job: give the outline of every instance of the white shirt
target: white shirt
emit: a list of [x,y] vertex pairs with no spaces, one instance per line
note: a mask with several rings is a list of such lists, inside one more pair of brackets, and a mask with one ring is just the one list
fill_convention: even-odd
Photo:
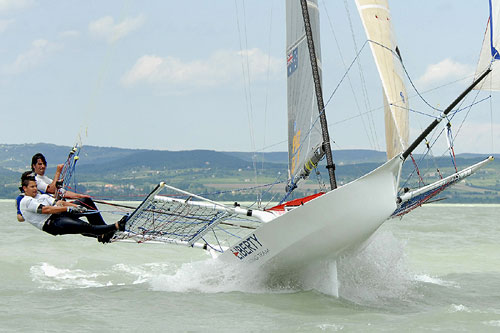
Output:
[[35,180],[36,178],[37,188],[38,190],[43,192],[46,193],[47,193],[47,186],[51,184],[53,180],[50,178],[46,176],[36,175]]
[[51,196],[44,194],[37,194],[34,198],[30,196],[25,195],[20,204],[20,209],[25,220],[36,227],[42,230],[44,224],[48,219],[52,214],[42,214],[37,212],[39,205],[52,206],[55,201]]

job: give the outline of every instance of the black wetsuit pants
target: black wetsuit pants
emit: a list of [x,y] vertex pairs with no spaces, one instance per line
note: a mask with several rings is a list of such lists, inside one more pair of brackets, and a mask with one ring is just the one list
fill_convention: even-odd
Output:
[[[81,215],[73,214],[69,216],[84,217],[88,220],[89,224],[96,225],[106,225],[106,224],[102,217],[100,213],[96,212],[96,213]],[[93,210],[98,211],[98,210],[95,204],[91,198],[84,197],[86,198],[80,198],[73,201],[71,202],[73,203],[84,207],[90,210]]]
[[[116,228],[114,224],[107,225],[99,224],[96,225],[82,221],[78,217],[79,215],[64,213],[60,214],[52,214],[48,220],[45,223],[42,230],[53,235],[76,234],[82,234],[85,236],[95,237],[109,232],[116,231]],[[96,214],[88,214],[91,215],[98,215]]]

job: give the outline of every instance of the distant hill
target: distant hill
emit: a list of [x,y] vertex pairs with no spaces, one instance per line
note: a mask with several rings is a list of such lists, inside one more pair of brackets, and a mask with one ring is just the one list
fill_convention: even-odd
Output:
[[[240,152],[222,152],[211,150],[193,150],[179,151],[131,149],[109,147],[83,146],[78,164],[82,167],[87,164],[89,168],[97,165],[106,169],[127,168],[141,165],[154,168],[190,168],[211,166],[216,167],[232,165],[239,167],[248,167],[248,162],[288,164],[288,152],[268,152],[264,153]],[[41,143],[35,144],[0,144],[0,166],[14,171],[29,169],[32,155],[41,152],[47,157],[49,168],[53,168],[57,163],[64,163],[72,147]],[[386,159],[386,153],[381,151],[357,149],[359,150],[333,150],[334,160],[337,165],[344,165],[366,163],[383,163]],[[484,158],[485,154],[465,153],[457,155],[457,159],[473,159]]]
[[95,172],[96,168],[101,172],[117,172],[135,169],[136,168],[145,168],[157,170],[174,169],[209,168],[225,168],[229,167],[236,168],[244,168],[251,167],[252,163],[248,161],[238,158],[230,154],[207,150],[194,150],[190,151],[141,151],[124,153],[125,156],[119,157],[112,160],[102,161],[95,161],[91,164],[83,164],[79,167],[81,172]]
[[[247,152],[221,152],[210,150],[168,151],[158,150],[130,149],[107,147],[83,146],[78,164],[81,173],[94,172],[97,168],[102,172],[117,171],[134,168],[143,167],[155,169],[162,169],[167,168],[172,169],[218,167],[225,167],[229,166],[239,168],[253,167],[253,162],[259,163],[261,169],[264,162],[266,167],[277,168],[276,164],[288,164],[288,152],[255,153]],[[48,172],[55,170],[55,165],[65,161],[72,147],[41,143],[35,144],[0,144],[0,166],[13,171],[21,172],[30,169],[31,157],[38,152],[42,152],[48,160]],[[362,163],[383,163],[386,153],[372,150],[341,150],[334,151],[335,161],[338,165]]]
[[[334,157],[335,163],[340,165],[345,164],[370,163],[383,163],[386,159],[386,154],[387,153],[373,150],[364,150],[361,149],[357,150],[335,150],[332,152]],[[250,161],[254,160],[258,162],[284,163],[288,163],[288,152],[253,153],[249,152],[227,152],[227,153],[245,160]]]
[[[40,152],[44,154],[48,161],[48,165],[53,167],[59,163],[63,163],[67,158],[72,147],[41,143],[35,144],[0,144],[0,167],[5,167],[11,169],[22,170],[29,169],[31,161],[33,155]],[[125,149],[108,147],[85,146],[82,150],[79,165],[92,164],[96,162],[105,164],[116,159],[125,157],[144,150]]]

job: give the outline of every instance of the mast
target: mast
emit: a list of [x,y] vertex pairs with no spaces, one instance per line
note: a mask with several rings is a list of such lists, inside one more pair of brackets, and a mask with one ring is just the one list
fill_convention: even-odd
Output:
[[446,116],[473,88],[489,74],[493,70],[488,69],[478,78],[460,95],[442,112],[440,116],[431,123],[419,136],[409,147],[406,151],[403,152],[402,156],[403,160],[407,160],[406,159],[420,143]]
[[327,163],[326,167],[328,171],[329,175],[331,190],[336,189],[337,185],[335,175],[335,166],[332,155],[330,141],[327,124],[321,86],[315,48],[312,33],[308,9],[307,6],[307,0],[301,0],[302,13],[303,17],[305,30],[308,44],[309,52],[316,95],[317,104],[320,117],[320,122],[322,130],[323,146],[327,159]]

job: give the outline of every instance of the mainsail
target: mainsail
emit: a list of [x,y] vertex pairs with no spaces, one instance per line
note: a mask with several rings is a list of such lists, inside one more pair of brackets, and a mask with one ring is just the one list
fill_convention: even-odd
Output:
[[[286,31],[287,79],[288,125],[289,181],[293,187],[299,179],[307,175],[310,171],[325,154],[322,145],[322,133],[316,98],[309,52],[304,25],[296,22],[302,22],[302,11],[300,1],[286,1]],[[315,44],[319,75],[321,76],[321,61],[319,40],[319,12],[317,0],[307,2],[312,33]]]
[[390,159],[400,153],[407,147],[409,134],[408,111],[409,107],[407,94],[404,83],[404,79],[400,53],[396,43],[392,27],[390,14],[387,0],[356,0],[357,7],[361,17],[371,48],[380,77],[382,82],[384,99],[386,143],[387,157]]
[[[491,67],[494,71],[498,71],[500,68],[500,52],[499,54],[500,46],[500,25],[498,21],[500,17],[500,1],[494,0],[489,0],[490,11],[490,15],[480,56],[475,76],[476,79],[486,70]],[[486,79],[484,84],[475,88],[476,89],[500,90],[500,76],[496,75],[490,75],[489,79]]]

